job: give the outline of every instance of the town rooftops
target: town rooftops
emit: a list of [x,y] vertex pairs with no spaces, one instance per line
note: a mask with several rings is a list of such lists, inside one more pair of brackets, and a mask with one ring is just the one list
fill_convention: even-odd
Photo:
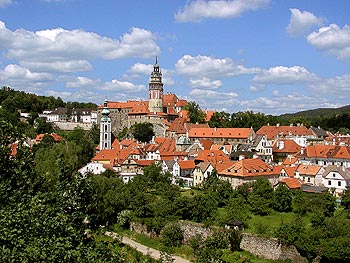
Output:
[[256,133],[256,134],[261,135],[266,135],[267,139],[271,140],[277,138],[277,137],[296,136],[306,136],[308,137],[313,136],[313,133],[306,127],[302,125],[296,126],[282,126],[276,125],[278,126],[262,126]]
[[346,146],[325,145],[311,145],[306,147],[306,148],[301,150],[297,157],[302,158],[326,158],[345,159],[350,159],[350,148]]

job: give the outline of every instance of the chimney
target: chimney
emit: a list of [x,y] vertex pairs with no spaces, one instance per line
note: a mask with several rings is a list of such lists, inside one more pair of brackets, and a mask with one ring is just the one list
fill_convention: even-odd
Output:
[[279,144],[279,148],[278,146],[279,150],[282,150],[284,147],[284,141],[280,141]]
[[242,153],[240,156],[239,154],[239,161],[245,159],[245,157]]
[[280,127],[280,123],[278,123],[277,122],[276,127]]
[[253,159],[258,159],[259,158],[258,154],[254,153],[256,154],[253,154]]

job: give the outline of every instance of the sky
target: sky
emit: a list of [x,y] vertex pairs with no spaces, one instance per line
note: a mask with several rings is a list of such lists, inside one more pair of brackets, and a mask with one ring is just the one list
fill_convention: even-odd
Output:
[[0,0],[0,85],[39,95],[60,97],[65,101],[93,102],[100,105],[106,99],[110,101],[148,100],[148,83],[156,58],[163,74],[164,92],[176,94],[179,98],[194,101],[203,109],[229,112],[248,111],[277,115],[318,108],[333,108],[350,104],[350,0],[289,0],[218,0],[212,1],[200,0]]

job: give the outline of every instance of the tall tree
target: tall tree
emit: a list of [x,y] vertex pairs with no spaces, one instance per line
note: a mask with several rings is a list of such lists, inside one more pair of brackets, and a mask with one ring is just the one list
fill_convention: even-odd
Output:
[[131,126],[131,132],[134,138],[141,142],[149,142],[155,134],[153,130],[153,124],[148,122],[143,122],[145,123],[137,123]]
[[189,119],[191,123],[205,123],[206,115],[199,107],[199,106],[196,102],[192,101],[193,102],[187,102],[189,103],[185,106],[185,110],[187,110]]

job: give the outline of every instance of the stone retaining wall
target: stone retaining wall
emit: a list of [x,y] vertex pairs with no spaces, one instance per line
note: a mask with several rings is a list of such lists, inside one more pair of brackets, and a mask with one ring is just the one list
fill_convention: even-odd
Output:
[[[289,260],[294,263],[304,263],[308,261],[301,256],[297,250],[294,246],[285,246],[280,244],[277,239],[273,238],[268,238],[262,237],[247,233],[243,233],[243,237],[240,246],[242,250],[248,251],[254,255],[265,258],[273,260]],[[197,235],[199,235],[204,239],[213,234],[215,228],[211,227],[206,227],[201,224],[184,221],[179,221],[179,224],[183,232],[184,236],[184,243],[188,243],[189,240]],[[135,222],[131,222],[130,226],[130,230],[134,231],[138,233],[146,234],[150,235],[152,234],[147,232],[147,227],[141,223]]]

